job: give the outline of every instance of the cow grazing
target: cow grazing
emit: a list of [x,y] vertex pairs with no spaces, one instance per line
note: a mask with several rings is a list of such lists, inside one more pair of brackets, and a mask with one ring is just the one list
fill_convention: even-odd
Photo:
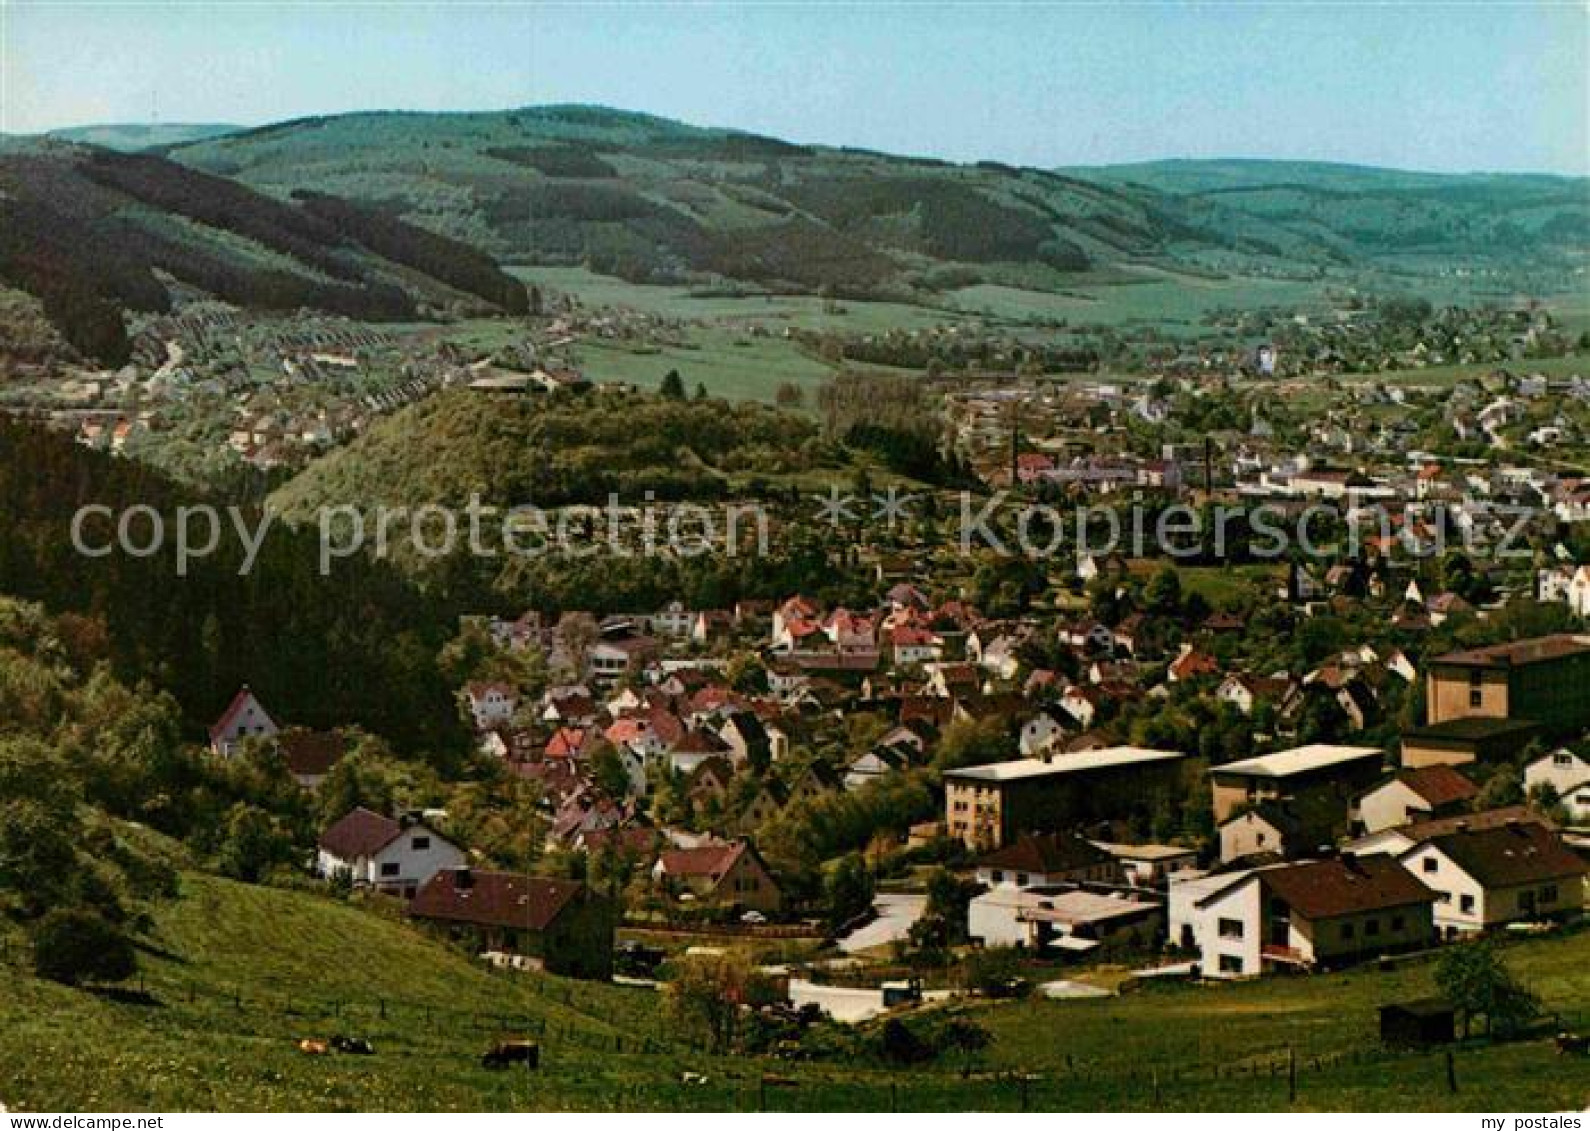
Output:
[[332,1037],[330,1043],[332,1048],[341,1053],[353,1055],[373,1055],[374,1051],[372,1044],[366,1038],[352,1037],[344,1035],[337,1035]]
[[489,1069],[498,1069],[505,1068],[512,1064],[522,1064],[528,1069],[539,1068],[539,1043],[524,1040],[500,1041],[481,1057],[482,1066]]
[[311,1055],[326,1055],[330,1050],[326,1040],[303,1038],[296,1043],[300,1052]]
[[1590,1055],[1590,1036],[1577,1035],[1559,1031],[1555,1038],[1555,1044],[1559,1055],[1572,1055],[1583,1056]]

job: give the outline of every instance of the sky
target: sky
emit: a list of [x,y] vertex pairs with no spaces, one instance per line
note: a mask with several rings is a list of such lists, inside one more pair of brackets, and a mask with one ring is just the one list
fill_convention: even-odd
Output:
[[1047,3],[436,3],[340,2],[103,3],[0,0],[0,131],[17,133],[105,122],[222,122],[252,125],[305,115],[365,109],[493,109],[554,102],[596,103],[810,143],[853,145],[899,153],[1044,166],[1115,163],[1171,157],[1265,157],[1326,160],[1441,171],[1529,171],[1590,175],[1590,0],[1442,3],[1083,0]]

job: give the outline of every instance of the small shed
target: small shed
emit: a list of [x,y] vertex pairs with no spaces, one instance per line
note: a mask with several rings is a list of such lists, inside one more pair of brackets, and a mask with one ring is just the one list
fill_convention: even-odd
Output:
[[1456,1038],[1456,1011],[1454,1006],[1443,998],[1433,997],[1406,1002],[1387,1004],[1379,1008],[1381,1042],[1389,1046],[1422,1047],[1453,1042]]

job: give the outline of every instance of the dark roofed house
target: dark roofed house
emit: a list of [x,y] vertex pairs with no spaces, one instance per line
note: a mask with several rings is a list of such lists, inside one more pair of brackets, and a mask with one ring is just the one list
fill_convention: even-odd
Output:
[[361,807],[354,809],[326,829],[318,841],[317,873],[328,878],[344,878],[354,884],[409,897],[440,870],[465,864],[465,855],[459,848],[420,821],[390,818]]
[[278,735],[277,744],[287,769],[297,783],[305,789],[316,789],[347,751],[343,737],[339,732],[318,732],[295,728]]
[[1262,896],[1264,938],[1261,953],[1268,962],[1313,967],[1331,966],[1388,953],[1429,945],[1434,939],[1431,910],[1437,896],[1395,861],[1385,857],[1344,857],[1264,869],[1255,874]]
[[1399,856],[1403,867],[1437,892],[1435,924],[1448,936],[1491,929],[1510,922],[1568,918],[1580,914],[1585,906],[1586,863],[1554,830],[1533,821],[1517,819],[1487,828],[1459,827],[1423,840]]
[[976,880],[988,886],[1033,887],[1082,882],[1123,883],[1122,871],[1115,857],[1075,833],[1023,834],[1010,844],[979,857],[976,866]]
[[440,871],[421,887],[408,907],[410,917],[436,925],[452,938],[485,951],[496,951],[531,960],[532,965],[558,975],[605,980],[611,976],[615,918],[611,902],[581,882],[475,869],[461,866]]
[[1436,940],[1431,911],[1436,895],[1388,855],[1362,857],[1344,856],[1320,860],[1266,865],[1223,875],[1218,872],[1170,887],[1172,930],[1200,950],[1202,967],[1214,976],[1252,975],[1277,969],[1327,968],[1430,945]]

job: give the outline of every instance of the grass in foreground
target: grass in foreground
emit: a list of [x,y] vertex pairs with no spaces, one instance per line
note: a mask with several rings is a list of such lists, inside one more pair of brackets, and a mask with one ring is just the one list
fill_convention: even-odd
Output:
[[[757,1109],[988,1110],[1051,1109],[1538,1109],[1582,1106],[1590,1092],[1590,1074],[1543,1041],[1463,1049],[1455,1056],[1460,1092],[1448,1093],[1441,1054],[1391,1055],[1378,1051],[1375,1005],[1430,992],[1431,964],[1220,987],[1164,987],[1104,1000],[962,1007],[997,1035],[984,1064],[968,1078],[954,1065],[899,1071],[850,1062],[812,1064],[706,1056],[670,1036],[656,993],[527,975],[493,974],[401,923],[312,894],[248,887],[208,877],[187,876],[182,898],[159,910],[156,951],[143,959],[147,1005],[39,982],[21,970],[21,949],[13,945],[0,969],[0,1099],[14,1110]],[[1569,1024],[1590,1025],[1590,933],[1510,947],[1508,961]],[[477,1058],[492,1041],[515,1031],[540,1037],[545,1058],[539,1072],[487,1072]],[[340,1033],[371,1038],[378,1055],[315,1057],[298,1052],[296,1039]],[[1297,1103],[1288,1103],[1283,1057],[1290,1044],[1300,1066]],[[709,1076],[705,1086],[680,1083],[686,1068]],[[763,1088],[764,1072],[794,1083]]]

